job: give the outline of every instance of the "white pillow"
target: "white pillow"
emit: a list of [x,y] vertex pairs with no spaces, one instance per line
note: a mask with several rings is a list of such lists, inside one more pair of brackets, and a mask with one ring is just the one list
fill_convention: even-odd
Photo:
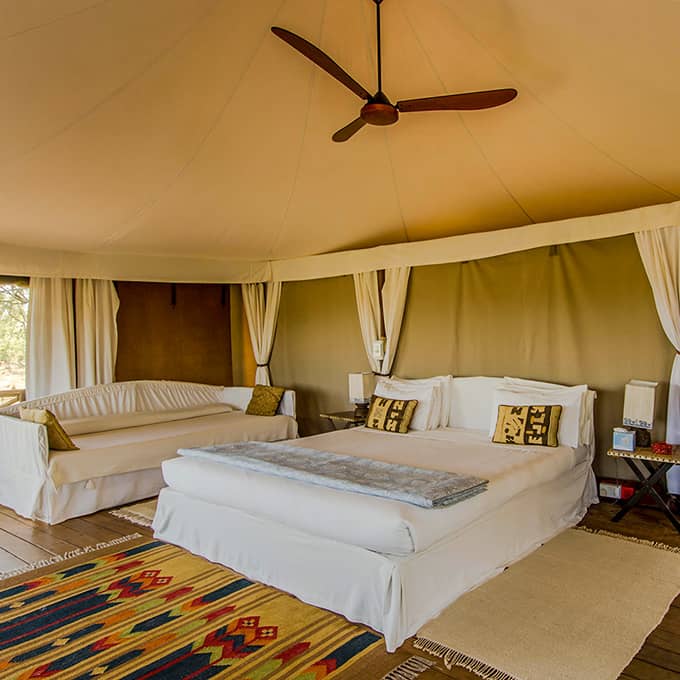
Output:
[[497,377],[477,376],[475,377],[457,377],[452,380],[452,400],[449,418],[449,427],[453,427],[476,430],[486,430],[492,417],[496,419],[497,409],[492,412],[494,390],[503,385],[503,379]]
[[593,409],[596,392],[589,389],[587,385],[568,386],[554,383],[550,383],[506,376],[504,379],[505,384],[511,386],[511,389],[547,390],[562,389],[569,389],[586,390],[581,403],[580,424],[580,434],[579,438],[580,444],[584,444],[588,445],[592,443],[593,419]]
[[580,423],[583,398],[587,391],[587,385],[566,388],[544,389],[530,389],[508,385],[495,390],[493,398],[493,416],[490,423],[489,436],[492,437],[495,430],[499,405],[562,405],[558,434],[558,444],[574,447],[578,447],[580,443]]
[[411,385],[387,379],[381,379],[376,386],[374,394],[378,396],[395,399],[417,400],[418,404],[414,412],[409,428],[415,430],[428,430],[437,428],[440,416],[441,391],[439,385]]
[[[562,384],[546,382],[514,377],[505,376],[503,380],[506,385],[511,385],[515,387],[518,387],[534,389],[563,389],[573,387],[571,386]],[[574,386],[578,388],[582,386]]]
[[438,426],[443,428],[448,426],[449,420],[449,413],[451,408],[452,388],[452,381],[453,379],[451,375],[443,376],[434,376],[429,378],[411,379],[405,379],[392,375],[389,380],[393,382],[402,383],[402,384],[419,386],[436,385],[440,387],[441,401],[440,416]]

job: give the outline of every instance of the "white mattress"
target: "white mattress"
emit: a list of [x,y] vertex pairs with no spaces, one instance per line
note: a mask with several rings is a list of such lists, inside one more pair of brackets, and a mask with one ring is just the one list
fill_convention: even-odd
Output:
[[450,428],[398,435],[357,428],[295,440],[294,445],[360,456],[402,464],[474,475],[490,480],[487,491],[453,506],[439,509],[424,509],[404,503],[366,495],[336,490],[193,458],[177,458],[163,462],[163,475],[167,484],[180,493],[214,504],[226,506],[278,522],[313,535],[387,554],[406,555],[425,550],[445,537],[450,537],[481,517],[528,490],[554,480],[588,458],[586,450],[562,446],[556,448],[491,444],[485,432]]
[[48,474],[52,482],[56,486],[112,475],[159,467],[162,461],[174,455],[179,447],[207,446],[245,440],[270,441],[295,437],[297,433],[297,422],[289,416],[279,415],[268,417],[248,415],[242,412],[232,412],[148,425],[75,436],[73,440],[80,450],[74,451],[50,451]]

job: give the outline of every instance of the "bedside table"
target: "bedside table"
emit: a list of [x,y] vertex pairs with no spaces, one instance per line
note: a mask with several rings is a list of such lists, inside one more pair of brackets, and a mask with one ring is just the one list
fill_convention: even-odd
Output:
[[640,489],[626,502],[618,513],[610,521],[617,522],[623,518],[631,508],[637,505],[646,494],[650,495],[662,510],[674,527],[680,534],[680,517],[676,516],[666,501],[655,488],[672,466],[680,463],[680,455],[676,452],[671,455],[654,454],[650,448],[636,448],[635,451],[625,451],[614,449],[609,449],[606,455],[624,459],[641,483]]
[[366,418],[363,416],[356,416],[353,410],[349,411],[334,412],[324,413],[319,413],[320,417],[330,420],[336,430],[362,426],[366,423]]

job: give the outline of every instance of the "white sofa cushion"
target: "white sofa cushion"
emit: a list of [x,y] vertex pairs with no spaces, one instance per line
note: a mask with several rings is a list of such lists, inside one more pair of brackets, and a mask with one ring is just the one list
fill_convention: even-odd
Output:
[[92,416],[61,421],[61,425],[70,436],[102,432],[143,426],[147,425],[181,420],[222,413],[228,413],[234,410],[232,406],[222,403],[214,403],[201,406],[161,411],[139,411],[128,413],[117,413],[99,416]]
[[50,451],[48,473],[55,486],[95,478],[145,469],[159,467],[162,461],[174,456],[177,449],[195,446],[208,446],[243,440],[266,441],[287,439],[297,436],[297,423],[292,417],[280,415],[269,417],[249,416],[239,411],[230,412],[124,429],[74,436],[74,441],[79,447],[79,451]]

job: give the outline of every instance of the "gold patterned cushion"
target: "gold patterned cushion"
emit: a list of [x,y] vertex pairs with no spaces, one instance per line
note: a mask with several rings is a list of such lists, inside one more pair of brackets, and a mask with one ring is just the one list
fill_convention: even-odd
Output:
[[20,408],[20,419],[40,424],[45,425],[47,429],[49,448],[55,450],[79,450],[65,431],[54,414],[50,411],[46,409],[40,409]]
[[256,385],[253,390],[251,399],[246,409],[246,414],[252,415],[269,416],[275,415],[286,388],[272,386]]
[[373,395],[370,405],[366,423],[367,428],[403,434],[407,433],[408,427],[413,415],[418,402],[417,400],[404,400],[388,398]]
[[562,406],[558,405],[541,405],[521,406],[499,405],[496,426],[492,441],[496,443],[534,445],[555,447],[559,444],[557,435]]

